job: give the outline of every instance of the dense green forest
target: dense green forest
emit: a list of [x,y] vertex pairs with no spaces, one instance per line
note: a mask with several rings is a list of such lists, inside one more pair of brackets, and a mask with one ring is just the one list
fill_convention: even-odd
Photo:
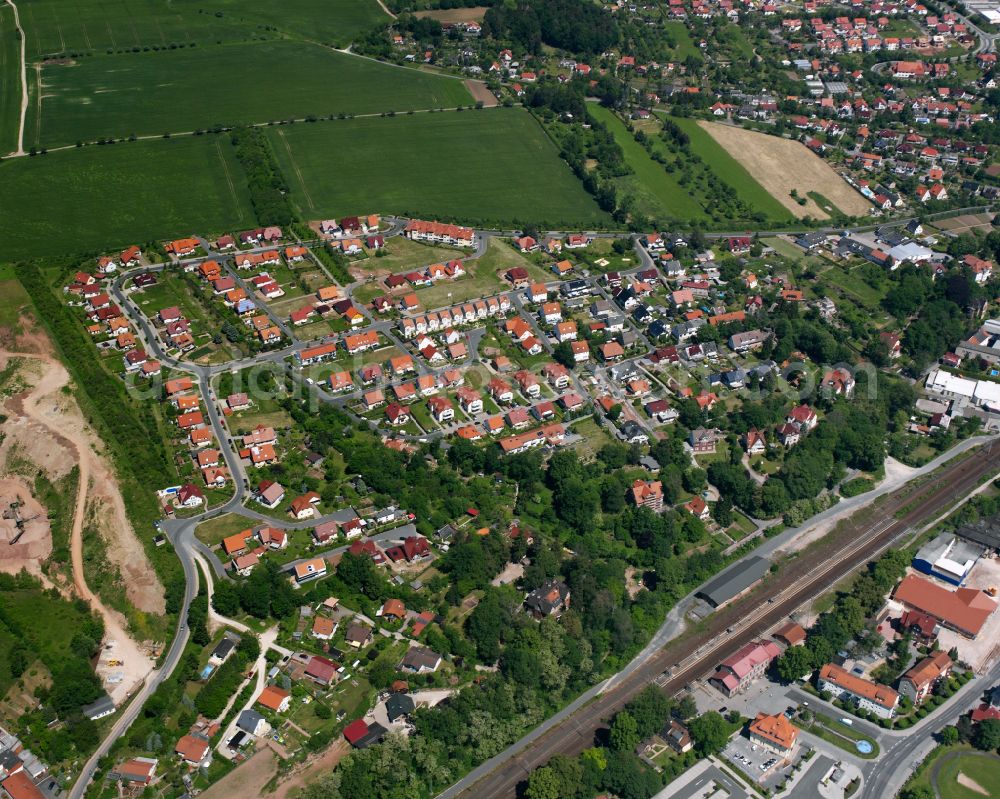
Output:
[[483,22],[483,34],[498,39],[508,40],[521,51],[539,53],[543,44],[581,54],[598,54],[619,43],[620,33],[617,21],[601,5],[574,0],[521,0],[515,4],[502,4],[491,7],[486,13]]
[[[97,699],[102,694],[100,683],[89,662],[99,651],[104,631],[102,622],[83,600],[68,601],[54,589],[44,589],[38,580],[23,573],[16,575],[0,574],[0,692],[25,679],[37,686],[32,692],[38,706],[22,715],[17,724],[17,731],[25,745],[50,764],[63,762],[74,755],[88,753],[96,743],[95,724],[81,714],[81,707]],[[57,719],[65,723],[52,726]]]

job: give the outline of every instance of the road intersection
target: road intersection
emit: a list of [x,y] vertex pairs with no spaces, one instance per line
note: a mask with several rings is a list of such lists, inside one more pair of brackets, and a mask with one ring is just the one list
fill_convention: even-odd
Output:
[[[353,414],[347,406],[360,392],[334,395],[307,380],[287,360],[297,351],[320,341],[303,341],[261,301],[253,299],[293,343],[289,346],[221,364],[201,365],[168,354],[155,329],[124,287],[128,281],[143,272],[156,272],[211,258],[220,261],[252,298],[254,293],[230,266],[226,254],[214,252],[207,241],[201,242],[207,254],[197,259],[136,268],[117,275],[109,291],[138,331],[146,350],[171,369],[191,375],[205,401],[208,422],[214,432],[233,481],[233,496],[221,506],[187,518],[159,522],[183,566],[185,587],[176,633],[160,664],[126,706],[81,773],[69,794],[69,799],[82,799],[99,761],[138,716],[146,700],[177,666],[188,640],[187,612],[199,586],[197,563],[207,564],[219,579],[228,579],[225,567],[211,548],[196,538],[195,529],[202,522],[230,512],[247,518],[249,523],[263,522],[283,529],[307,529],[323,522],[327,517],[300,522],[273,518],[244,505],[251,490],[246,468],[233,446],[233,437],[220,410],[211,380],[221,373],[269,363],[280,367],[294,382],[321,402],[334,404],[359,422],[375,426],[375,422]],[[590,690],[497,757],[487,762],[440,795],[440,799],[476,794],[482,799],[512,795],[512,789],[528,769],[546,761],[555,752],[589,747],[595,726],[601,724],[609,708],[664,673],[664,647],[682,631],[693,594],[677,605],[642,652],[618,674]],[[733,626],[732,634],[719,632],[706,654],[704,648],[675,664],[677,677],[664,682],[663,688],[677,687],[677,679],[688,679],[719,653],[737,645],[755,623],[763,623],[778,611],[789,612],[791,605],[783,601],[743,615],[743,625]],[[405,345],[396,337],[391,320],[374,321],[364,308],[368,323],[362,330],[375,330],[405,352]],[[515,231],[476,231],[474,258],[486,252],[490,238]],[[654,264],[636,236],[632,238],[639,265],[623,274],[633,274]],[[828,586],[843,573],[821,575],[808,584],[811,591]],[[554,347],[548,336],[539,329],[531,313],[523,313],[550,354]],[[424,441],[447,435],[449,428],[418,435],[397,435],[401,438]],[[481,332],[471,342],[467,365],[478,363]],[[790,540],[797,531],[789,530],[768,542],[769,551]],[[790,601],[802,602],[810,592],[786,591]],[[525,310],[519,292],[509,292],[517,312]],[[589,397],[577,374],[571,374],[576,388],[583,398]],[[387,235],[400,235],[402,220],[390,220],[393,228]],[[595,278],[589,278],[598,295],[606,296]],[[858,500],[859,506],[872,502],[877,492]],[[861,540],[857,553],[864,556],[869,540]],[[420,373],[436,374],[441,371],[420,366]],[[321,555],[333,556],[347,547],[339,547]],[[344,287],[348,297],[358,283]],[[321,262],[314,262],[333,280]],[[529,745],[534,745],[530,755],[523,754]]]

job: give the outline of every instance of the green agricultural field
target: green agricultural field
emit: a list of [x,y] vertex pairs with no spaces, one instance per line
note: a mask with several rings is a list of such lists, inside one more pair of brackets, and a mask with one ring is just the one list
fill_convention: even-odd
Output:
[[21,96],[20,65],[20,47],[15,26],[13,8],[4,4],[0,9],[0,155],[12,152],[17,149],[17,135],[20,116]]
[[133,243],[206,231],[224,230],[256,223],[247,198],[246,180],[226,137],[209,136],[68,150],[34,158],[8,159],[0,164],[0,216],[5,222],[4,256],[14,259],[87,251],[105,251]]
[[102,0],[22,0],[18,3],[26,33],[29,53],[33,56],[73,53],[99,53],[194,43],[201,45],[248,40],[255,37],[277,36],[279,32],[339,45],[346,44],[359,34],[388,19],[375,0],[283,0],[279,3],[267,0],[117,0],[113,3]]
[[40,111],[33,105],[25,144],[50,147],[100,139],[190,131],[222,124],[252,123],[335,114],[374,114],[386,111],[449,107],[471,103],[471,96],[461,80],[392,66],[302,42],[283,41],[88,58],[73,65],[55,64],[43,68]]
[[656,162],[634,138],[620,118],[607,108],[593,105],[587,108],[593,118],[607,125],[624,152],[626,163],[634,170],[634,174],[621,179],[619,184],[622,191],[633,194],[639,210],[652,215],[667,215],[682,219],[704,219],[704,213],[690,193],[682,187],[674,176],[666,172],[663,165]]
[[742,200],[774,221],[790,221],[791,217],[788,211],[752,177],[748,171],[741,165],[699,125],[696,120],[676,117],[670,117],[689,137],[691,150],[709,164],[718,176],[733,189]]
[[305,217],[313,219],[358,212],[361,208],[426,218],[458,219],[466,222],[510,224],[530,220],[542,225],[591,225],[610,221],[578,182],[534,119],[520,107],[346,120],[272,128],[268,130],[280,166],[291,187],[293,200]]
[[202,13],[201,8],[214,15],[221,12],[225,21],[238,20],[241,25],[256,28],[262,25],[269,25],[284,33],[325,44],[344,45],[373,28],[392,21],[375,0],[282,0],[278,2],[271,0],[173,0],[171,6],[189,16]]

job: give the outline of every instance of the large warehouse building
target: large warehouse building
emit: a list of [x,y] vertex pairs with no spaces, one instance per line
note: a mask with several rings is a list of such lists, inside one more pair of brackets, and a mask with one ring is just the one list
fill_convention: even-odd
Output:
[[770,561],[756,555],[726,569],[695,595],[704,600],[715,609],[731,601],[748,590],[766,575],[770,567]]
[[983,553],[982,547],[949,534],[943,533],[919,549],[912,563],[916,570],[957,586],[963,585],[971,570]]

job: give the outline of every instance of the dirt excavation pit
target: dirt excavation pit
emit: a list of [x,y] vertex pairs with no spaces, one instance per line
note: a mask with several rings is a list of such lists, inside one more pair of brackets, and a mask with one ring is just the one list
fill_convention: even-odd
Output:
[[[69,382],[69,376],[61,364],[45,356],[19,359],[19,380],[27,388],[4,402],[9,417],[4,425],[4,440],[0,447],[0,469],[11,472],[9,465],[28,462],[40,469],[53,482],[67,475],[74,466],[80,466],[89,480],[86,490],[88,503],[99,508],[100,530],[106,544],[108,558],[122,573],[128,599],[139,611],[161,615],[165,608],[164,592],[143,548],[132,529],[114,473],[102,455],[104,447],[85,420],[71,392],[62,390]],[[7,355],[0,352],[0,369],[7,363]]]
[[16,477],[0,478],[0,572],[17,573],[23,569],[33,574],[40,575],[40,563],[51,555],[52,545],[51,530],[46,509],[34,498],[26,482]]
[[[104,446],[83,417],[73,395],[69,376],[63,365],[47,354],[29,355],[0,351],[0,370],[14,359],[18,365],[16,383],[7,382],[9,394],[3,401],[3,411],[7,417],[3,426],[3,441],[0,445],[0,472],[6,481],[19,481],[18,476],[41,472],[53,483],[69,474],[77,466],[86,503],[77,498],[70,542],[75,593],[89,603],[104,618],[105,640],[96,671],[116,705],[125,699],[155,666],[148,643],[141,645],[129,636],[127,622],[121,613],[103,606],[83,580],[82,535],[87,507],[100,515],[99,532],[106,541],[106,556],[121,572],[129,601],[140,611],[163,613],[165,596],[145,553],[130,526],[114,473],[103,456]],[[46,340],[35,341],[32,350],[47,351]],[[34,561],[36,574],[41,561]],[[4,554],[0,541],[0,557]]]
[[105,545],[109,561],[118,567],[130,604],[143,612],[161,614],[165,613],[165,599],[164,592],[137,537],[133,534],[127,519],[121,497],[116,488],[94,479],[88,501],[88,515],[92,526],[101,537]]

